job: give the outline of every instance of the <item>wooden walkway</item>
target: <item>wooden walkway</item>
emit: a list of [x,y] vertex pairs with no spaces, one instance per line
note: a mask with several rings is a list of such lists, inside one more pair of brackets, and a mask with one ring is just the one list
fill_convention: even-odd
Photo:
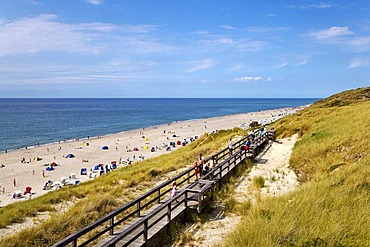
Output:
[[[268,138],[274,139],[274,132],[270,131],[261,136],[255,137],[253,143],[247,152],[242,148],[243,144],[250,136],[246,136],[236,143],[234,143],[234,150],[231,156],[227,147],[214,155],[217,162],[215,170],[211,171],[200,179],[195,181],[193,168],[190,168],[173,178],[147,192],[143,195],[105,216],[97,221],[53,245],[53,247],[68,246],[144,246],[151,238],[164,229],[169,230],[169,226],[172,221],[180,217],[185,221],[187,218],[188,210],[195,209],[198,213],[213,200],[213,193],[216,186],[222,187],[222,179],[226,176],[247,158],[253,158],[258,154]],[[171,185],[175,180],[179,189],[177,195],[173,198],[169,197],[172,190]]]

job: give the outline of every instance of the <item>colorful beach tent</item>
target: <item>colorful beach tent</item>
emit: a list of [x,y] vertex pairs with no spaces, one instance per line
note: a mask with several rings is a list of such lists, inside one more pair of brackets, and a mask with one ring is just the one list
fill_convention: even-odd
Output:
[[34,161],[41,161],[43,159],[41,158],[36,156],[34,159]]
[[136,147],[132,150],[134,151],[138,151],[140,150]]
[[24,195],[29,194],[33,194],[31,192],[32,188],[28,186],[27,186],[24,192]]
[[75,156],[74,155],[70,153],[70,154],[67,155],[66,158],[74,158]]
[[108,150],[110,148],[108,146],[104,146],[103,145],[102,150]]
[[84,142],[82,145],[83,146],[89,146],[89,143]]
[[144,149],[148,149],[149,148],[146,144],[143,148]]
[[46,171],[53,171],[55,169],[53,167],[49,166],[47,168],[46,166]]

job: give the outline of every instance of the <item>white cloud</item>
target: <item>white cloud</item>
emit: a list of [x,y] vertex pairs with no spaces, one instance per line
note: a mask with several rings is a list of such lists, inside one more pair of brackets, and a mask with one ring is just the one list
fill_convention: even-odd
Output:
[[259,33],[266,32],[283,31],[286,31],[290,29],[291,28],[283,27],[250,27],[245,29],[248,30],[246,31]]
[[215,43],[226,45],[230,45],[235,44],[234,40],[230,38],[219,38],[221,39],[213,40],[214,44]]
[[287,8],[298,9],[325,9],[332,8],[332,5],[329,3],[320,2],[320,3],[315,4],[299,5],[290,5],[286,6]]
[[103,3],[103,0],[85,0],[85,2],[95,5],[99,5]]
[[198,63],[198,64],[186,70],[186,72],[193,72],[197,71],[204,70],[214,67],[217,63],[217,61],[213,59],[206,59],[204,60]]
[[363,37],[357,37],[349,41],[349,44],[358,51],[366,51],[370,50],[370,36],[367,36]]
[[244,81],[248,82],[253,81],[257,81],[264,80],[264,78],[260,76],[253,77],[251,76],[246,76],[242,77],[234,78],[233,81],[244,82]]
[[145,53],[165,52],[172,48],[159,42],[157,38],[147,35],[150,31],[158,29],[158,26],[150,25],[124,25],[120,26],[112,24],[95,22],[91,23],[66,23],[58,22],[58,16],[51,14],[45,14],[30,18],[23,18],[12,21],[4,20],[0,20],[0,56],[7,56],[23,54],[33,54],[41,52],[60,52],[83,53],[99,54],[105,50],[113,50],[132,53],[134,52]]
[[0,56],[14,55],[28,53],[34,53],[42,51],[48,52],[53,51],[76,52],[90,52],[95,53],[99,51],[100,47],[93,42],[101,32],[109,32],[117,28],[112,24],[95,23],[67,24],[56,22],[57,16],[55,15],[40,15],[36,17],[25,19],[20,19],[13,21],[5,21],[0,27]]
[[287,60],[285,59],[287,58],[281,58],[279,62],[275,67],[276,68],[282,68],[287,66],[288,64]]
[[233,30],[236,28],[230,25],[221,25],[220,28],[228,30]]
[[348,65],[348,69],[352,69],[354,68],[366,66],[370,66],[370,58],[359,57],[357,58],[353,58],[351,61],[349,67]]
[[313,32],[312,31],[310,35],[314,37],[319,40],[332,38],[334,37],[348,35],[353,34],[353,32],[348,30],[350,29],[349,28],[345,26],[341,27],[334,26],[330,28],[325,30]]
[[299,66],[305,65],[309,63],[311,59],[309,56],[302,56],[298,58],[299,61],[294,65]]
[[228,71],[232,72],[237,71],[238,71],[244,68],[244,64],[235,64],[235,65],[229,68]]
[[41,2],[33,0],[32,0],[27,1],[31,4],[36,5],[38,5],[43,4]]

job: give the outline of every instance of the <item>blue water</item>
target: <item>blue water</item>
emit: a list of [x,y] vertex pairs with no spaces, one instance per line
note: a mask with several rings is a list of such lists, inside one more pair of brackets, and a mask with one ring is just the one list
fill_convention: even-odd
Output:
[[65,140],[98,136],[134,129],[158,125],[171,122],[196,119],[272,109],[305,105],[312,103],[318,99],[0,99],[0,152],[10,150]]

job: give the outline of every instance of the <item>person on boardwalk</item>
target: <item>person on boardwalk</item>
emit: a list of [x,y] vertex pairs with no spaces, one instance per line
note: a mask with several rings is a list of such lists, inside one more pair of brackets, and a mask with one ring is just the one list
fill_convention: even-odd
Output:
[[171,198],[174,198],[177,193],[177,189],[178,191],[176,182],[175,180],[172,184],[172,189]]
[[198,180],[199,172],[199,166],[197,161],[194,161],[194,169],[196,180]]
[[228,146],[230,154],[230,157],[233,153],[233,147],[232,138],[230,138],[229,145]]

